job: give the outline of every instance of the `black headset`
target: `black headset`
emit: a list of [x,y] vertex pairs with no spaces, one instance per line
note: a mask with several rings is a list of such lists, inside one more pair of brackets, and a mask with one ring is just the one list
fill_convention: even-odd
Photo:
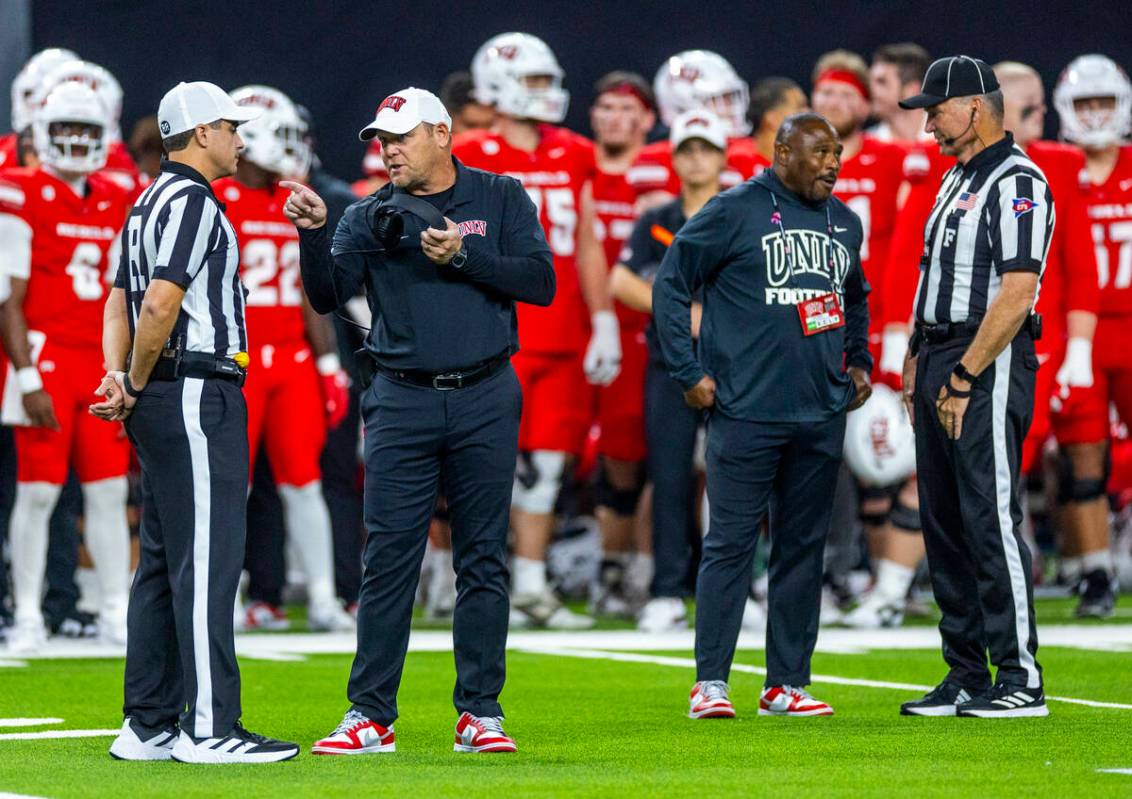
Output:
[[437,208],[430,203],[404,192],[394,192],[388,199],[380,203],[375,204],[367,215],[369,226],[377,242],[384,252],[391,252],[399,246],[403,237],[405,215],[410,214],[424,221],[429,227],[443,231],[447,227],[444,217]]

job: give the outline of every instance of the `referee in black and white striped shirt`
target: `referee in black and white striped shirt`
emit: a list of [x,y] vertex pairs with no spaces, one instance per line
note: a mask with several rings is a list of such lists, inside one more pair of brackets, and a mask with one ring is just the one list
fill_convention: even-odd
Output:
[[[901,102],[902,107],[926,109],[926,129],[958,163],[945,176],[925,230],[920,280],[914,307],[916,329],[904,367],[905,399],[915,424],[921,516],[934,592],[942,613],[943,655],[950,669],[944,681],[924,698],[903,704],[901,712],[911,715],[1010,717],[1047,715],[1037,651],[1030,554],[1021,536],[1022,513],[1018,488],[1021,446],[1031,422],[1037,361],[1033,341],[1040,336],[1040,321],[1033,312],[1055,220],[1054,203],[1044,175],[1003,130],[1003,97],[993,72],[984,62],[965,55],[934,61],[925,77],[921,94]],[[992,684],[987,656],[998,672]]]
[[240,676],[234,648],[233,609],[245,547],[248,472],[247,411],[242,391],[247,345],[238,243],[209,182],[234,173],[243,144],[235,128],[258,113],[237,105],[215,84],[181,83],[163,97],[157,114],[167,159],[160,174],[136,202],[123,231],[121,260],[104,318],[104,359],[110,371],[98,390],[107,400],[90,408],[96,416],[123,420],[142,467],[141,553],[129,606],[123,727],[109,754],[126,760],[176,760],[193,763],[272,762],[295,757],[298,746],[250,733],[240,723]]

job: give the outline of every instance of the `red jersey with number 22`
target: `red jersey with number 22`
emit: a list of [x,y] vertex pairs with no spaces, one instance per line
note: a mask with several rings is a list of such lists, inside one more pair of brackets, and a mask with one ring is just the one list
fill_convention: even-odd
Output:
[[456,137],[452,152],[464,165],[516,178],[522,183],[536,207],[553,256],[556,279],[556,294],[552,304],[545,308],[522,303],[516,304],[521,348],[528,353],[579,353],[585,350],[589,336],[588,310],[582,296],[577,273],[576,253],[582,189],[594,177],[596,169],[593,143],[587,139],[566,129],[549,125],[539,125],[540,141],[535,151],[529,152],[512,147],[502,136],[486,130],[468,131]]
[[290,192],[275,184],[263,189],[252,189],[231,178],[224,178],[213,183],[214,193],[225,206],[225,213],[236,232],[240,247],[242,279],[247,291],[246,320],[249,338],[256,346],[293,344],[305,342],[305,324],[301,307],[302,293],[299,272],[299,246],[297,229],[283,215],[282,208]]

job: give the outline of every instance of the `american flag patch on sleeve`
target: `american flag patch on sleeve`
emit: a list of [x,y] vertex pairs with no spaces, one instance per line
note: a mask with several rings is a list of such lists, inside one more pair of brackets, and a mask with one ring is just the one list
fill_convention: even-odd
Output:
[[978,201],[978,193],[964,192],[959,197],[955,206],[957,210],[973,210]]

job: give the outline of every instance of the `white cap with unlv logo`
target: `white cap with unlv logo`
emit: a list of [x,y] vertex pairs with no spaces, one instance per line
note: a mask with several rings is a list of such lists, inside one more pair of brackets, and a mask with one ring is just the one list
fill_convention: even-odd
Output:
[[260,109],[250,106],[239,106],[219,87],[209,82],[198,81],[180,83],[164,95],[158,108],[158,119],[160,134],[163,139],[192,129],[199,125],[206,125],[223,120],[239,123],[250,121],[260,116]]
[[374,138],[379,130],[399,136],[408,133],[421,123],[435,124],[444,123],[451,129],[451,117],[437,96],[426,90],[410,87],[386,97],[378,107],[374,121],[360,131],[359,138],[363,141],[368,141]]
[[709,111],[698,109],[693,109],[685,112],[676,117],[673,122],[670,133],[670,143],[674,150],[686,141],[695,138],[701,139],[721,150],[726,150],[727,144],[727,128],[724,122],[717,116]]

